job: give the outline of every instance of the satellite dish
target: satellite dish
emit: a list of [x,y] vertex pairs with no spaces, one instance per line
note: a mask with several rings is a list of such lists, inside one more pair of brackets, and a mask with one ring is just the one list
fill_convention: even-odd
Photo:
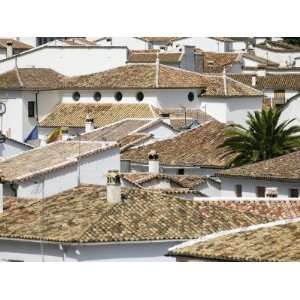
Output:
[[2,102],[0,102],[0,116],[4,115],[6,111],[6,104]]

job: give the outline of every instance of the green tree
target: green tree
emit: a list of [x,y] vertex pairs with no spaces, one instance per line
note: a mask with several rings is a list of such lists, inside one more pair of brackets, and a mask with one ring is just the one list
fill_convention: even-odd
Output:
[[291,124],[295,119],[279,122],[281,111],[276,109],[268,109],[270,110],[257,111],[253,113],[248,113],[246,127],[235,124],[231,125],[226,132],[224,143],[218,147],[225,148],[225,156],[231,155],[232,158],[229,164],[230,167],[244,165],[242,164],[252,163],[272,158],[295,151],[300,149],[300,126],[292,126]]

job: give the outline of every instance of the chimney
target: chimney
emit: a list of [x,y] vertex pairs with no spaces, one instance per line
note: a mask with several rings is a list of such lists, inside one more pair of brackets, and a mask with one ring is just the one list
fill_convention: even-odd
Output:
[[0,183],[0,213],[3,213],[4,207],[3,192],[3,185],[4,184]]
[[7,49],[6,56],[8,58],[13,56],[13,43],[10,41],[9,40],[6,44],[7,47],[5,48]]
[[70,140],[69,129],[68,127],[63,127],[62,130],[62,141],[65,141]]
[[148,155],[149,165],[148,164],[149,172],[150,173],[159,173],[159,157],[158,153],[154,150],[151,150]]
[[171,125],[170,114],[171,113],[161,113],[160,116],[162,118],[163,122],[169,125]]
[[40,147],[43,147],[47,145],[47,137],[45,136],[41,136],[40,139]]
[[252,79],[251,77],[252,81],[252,86],[255,87],[256,85],[256,78],[257,80],[256,75],[252,75]]
[[86,116],[85,123],[85,132],[89,132],[94,130],[95,129],[94,124],[94,120],[89,114]]
[[278,188],[276,187],[268,187],[267,189],[266,187],[265,193],[265,197],[268,198],[277,198],[278,196]]
[[107,201],[110,203],[117,203],[121,201],[121,186],[120,175],[118,170],[109,170],[107,176]]

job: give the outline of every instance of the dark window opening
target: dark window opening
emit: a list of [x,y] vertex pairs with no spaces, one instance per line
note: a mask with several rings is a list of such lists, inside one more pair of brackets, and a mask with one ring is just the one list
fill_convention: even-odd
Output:
[[256,196],[260,198],[264,198],[265,196],[265,192],[266,188],[261,186],[257,186],[259,187],[256,187]]
[[138,92],[136,96],[136,98],[138,101],[142,101],[144,99],[144,95],[143,92]]
[[289,197],[292,198],[299,198],[299,191],[300,190],[296,189],[293,188],[289,190]]
[[185,169],[181,168],[177,170],[177,174],[180,175],[184,175],[184,170]]
[[94,95],[94,100],[96,101],[100,101],[101,99],[101,93],[99,92],[95,92]]
[[121,92],[117,92],[115,95],[115,100],[117,101],[121,101],[123,96]]
[[75,101],[79,101],[80,97],[80,93],[78,92],[74,92],[72,96],[73,100]]
[[235,187],[235,191],[236,197],[242,197],[242,185],[236,185]]
[[189,92],[188,95],[188,99],[191,103],[194,99],[194,93],[193,92]]
[[30,118],[35,117],[35,102],[33,101],[29,101],[28,104],[28,117]]

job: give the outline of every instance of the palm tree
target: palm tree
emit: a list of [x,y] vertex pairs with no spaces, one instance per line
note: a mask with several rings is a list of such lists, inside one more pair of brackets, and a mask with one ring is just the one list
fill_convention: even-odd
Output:
[[246,124],[249,125],[245,127],[237,124],[230,125],[230,127],[225,134],[225,139],[222,145],[218,146],[225,148],[225,156],[230,155],[232,158],[229,164],[230,167],[244,165],[242,164],[252,163],[272,158],[295,151],[300,149],[300,136],[298,135],[300,131],[300,126],[293,126],[289,125],[295,120],[293,119],[279,123],[281,111],[276,109],[268,109],[270,110],[257,111],[253,113],[248,113]]

